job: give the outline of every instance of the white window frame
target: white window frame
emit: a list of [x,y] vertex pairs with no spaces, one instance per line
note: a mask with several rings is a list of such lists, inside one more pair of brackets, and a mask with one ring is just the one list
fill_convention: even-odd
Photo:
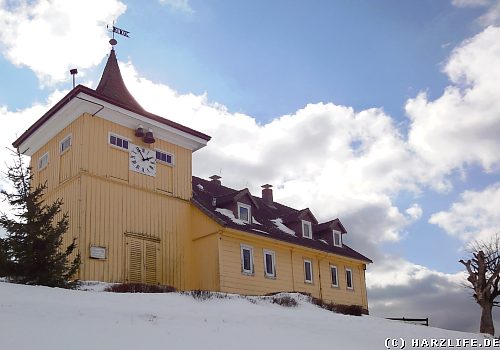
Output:
[[[330,265],[330,276],[332,281],[331,282],[332,287],[338,288],[339,286],[339,280],[338,269],[336,265]],[[332,270],[335,270],[336,279],[336,283],[334,283],[333,278]]]
[[[171,153],[160,149],[155,148],[155,158],[157,162],[157,163],[164,164],[170,166],[174,166],[175,162],[175,159],[174,154]],[[171,157],[171,163],[161,160],[156,157],[156,152],[162,153],[167,155]]]
[[[69,150],[71,148],[72,144],[72,134],[69,134],[60,141],[59,146],[59,150],[60,154],[62,154]],[[62,149],[64,141],[65,143],[69,138],[69,146],[65,149],[64,150]]]
[[[241,270],[243,274],[250,275],[254,275],[254,266],[253,247],[251,246],[243,244],[242,244],[240,245],[241,265]],[[244,253],[243,255],[244,250],[246,250],[250,251],[250,269],[245,269],[244,262]]]
[[[40,156],[37,165],[37,167],[39,171],[44,169],[48,166],[49,162],[49,153],[47,152]],[[46,158],[46,162],[45,165],[42,166],[42,159],[45,158]]]
[[[131,144],[132,144],[131,140],[118,134],[112,132],[108,132],[108,144],[112,147],[116,149],[123,150],[121,151],[129,152]],[[112,136],[122,139],[123,142],[123,140],[128,142],[128,148],[121,147],[116,145],[112,144],[110,139],[111,137]]]
[[[276,267],[275,252],[270,250],[264,249],[263,249],[264,269],[265,277],[270,278],[276,278]],[[271,255],[272,269],[272,273],[270,274],[268,273],[266,255]]]
[[[333,230],[333,245],[337,247],[342,247],[342,233],[339,231]],[[336,244],[335,237],[337,234],[339,238],[339,244]]]
[[[313,265],[311,260],[305,259],[304,260],[304,282],[307,283],[312,284],[313,282]],[[306,263],[309,263],[310,269],[310,280],[307,279],[306,267]]]
[[[353,290],[353,276],[352,269],[348,268],[345,269],[346,273],[346,288],[352,290]],[[349,286],[348,271],[350,275],[350,278],[351,286]]]
[[[302,220],[302,236],[305,238],[312,239],[312,226],[311,222],[306,220]],[[305,227],[306,225],[309,229],[309,232],[310,236],[305,235]]]
[[[251,223],[252,215],[251,210],[251,206],[243,203],[237,202],[237,209],[238,219],[243,221],[247,223]],[[246,220],[242,219],[240,213],[240,208],[246,208],[248,211],[248,219]]]

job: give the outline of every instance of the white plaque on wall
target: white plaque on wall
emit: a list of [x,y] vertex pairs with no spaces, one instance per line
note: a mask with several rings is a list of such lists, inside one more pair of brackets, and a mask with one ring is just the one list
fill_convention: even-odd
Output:
[[90,248],[90,258],[99,259],[106,259],[106,247],[92,246]]

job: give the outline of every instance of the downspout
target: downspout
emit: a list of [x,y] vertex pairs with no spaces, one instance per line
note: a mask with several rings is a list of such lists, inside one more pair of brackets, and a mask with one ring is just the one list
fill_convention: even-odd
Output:
[[290,254],[291,258],[291,266],[292,282],[292,291],[295,292],[295,285],[294,278],[293,261],[293,248],[290,249],[291,256]]
[[319,258],[318,261],[318,265],[319,283],[319,295],[321,300],[323,300],[322,286],[321,273],[321,261],[328,256],[326,255],[322,257],[324,258]]
[[366,272],[367,264],[363,264],[363,272],[364,282],[363,286],[364,290],[364,296],[365,300],[364,300],[366,304],[366,310],[367,314],[369,314],[368,305],[367,291],[366,284]]

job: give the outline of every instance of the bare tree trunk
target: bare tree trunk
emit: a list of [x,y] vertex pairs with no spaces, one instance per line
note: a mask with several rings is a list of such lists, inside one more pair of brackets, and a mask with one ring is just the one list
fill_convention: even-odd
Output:
[[480,332],[482,333],[486,333],[490,334],[494,337],[494,325],[492,315],[492,304],[488,302],[484,302],[481,306],[482,310],[480,324]]

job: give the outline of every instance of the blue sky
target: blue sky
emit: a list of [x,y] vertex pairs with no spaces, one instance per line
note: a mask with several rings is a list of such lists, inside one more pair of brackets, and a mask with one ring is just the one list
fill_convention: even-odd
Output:
[[[500,217],[493,208],[500,203],[500,145],[495,133],[500,130],[500,97],[495,90],[496,77],[500,77],[500,2],[492,0],[346,1],[205,1],[187,0],[129,1],[105,0],[85,3],[41,0],[27,2],[24,8],[5,0],[0,0],[0,77],[0,116],[7,127],[0,133],[5,147],[72,87],[68,69],[78,67],[77,82],[95,88],[109,51],[105,26],[116,19],[118,27],[131,31],[130,39],[118,37],[117,55],[128,87],[146,109],[214,136],[212,142],[194,155],[194,174],[205,177],[219,172],[227,186],[248,187],[256,195],[264,182],[275,184],[275,198],[296,208],[311,207],[322,220],[338,216],[347,228],[349,244],[375,260],[368,270],[369,297],[372,313],[384,316],[415,315],[430,316],[437,326],[474,331],[479,315],[467,292],[458,286],[463,277],[458,260],[464,256],[463,247],[476,238],[485,239],[500,227]],[[458,320],[461,316],[455,308],[464,304],[465,321],[450,320],[451,309]]]

